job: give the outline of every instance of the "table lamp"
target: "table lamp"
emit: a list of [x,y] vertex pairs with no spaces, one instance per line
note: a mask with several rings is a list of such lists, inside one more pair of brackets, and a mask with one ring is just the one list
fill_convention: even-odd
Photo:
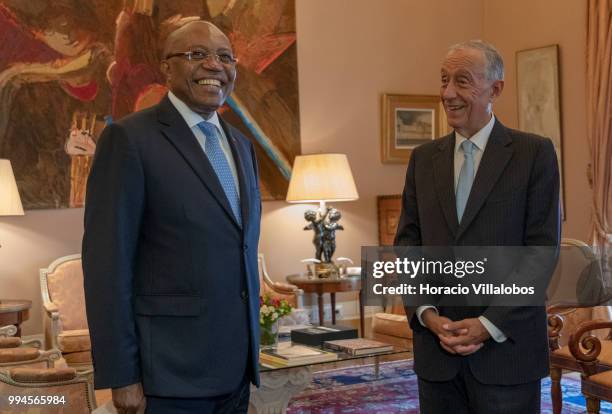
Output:
[[24,215],[24,211],[22,205],[17,187],[10,161],[6,159],[0,159],[0,216],[17,216]]
[[326,205],[327,202],[355,200],[359,198],[347,157],[343,154],[313,154],[297,156],[294,163],[286,199],[289,203],[299,203],[320,202],[319,210],[307,210],[304,216],[308,223],[303,230],[313,230],[314,234],[313,241],[315,248],[315,256],[318,262],[315,266],[315,273],[320,277],[338,276],[338,269],[331,259],[336,248],[335,237],[335,231],[344,229],[338,222],[341,217],[340,212],[336,209]]

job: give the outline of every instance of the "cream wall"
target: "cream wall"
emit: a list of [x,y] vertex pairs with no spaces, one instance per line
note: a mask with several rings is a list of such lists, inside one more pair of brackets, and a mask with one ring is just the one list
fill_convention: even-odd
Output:
[[[551,18],[531,18],[532,9],[540,10],[539,2],[520,1],[505,5],[495,0],[438,0],[426,2],[414,0],[297,0],[297,27],[302,149],[304,153],[339,152],[348,154],[360,195],[359,201],[336,204],[343,214],[342,223],[346,230],[337,234],[337,256],[347,256],[359,261],[360,246],[377,244],[376,195],[401,193],[406,165],[389,165],[380,163],[380,98],[382,93],[437,94],[439,82],[439,64],[448,45],[462,40],[482,37],[497,44],[511,67],[515,50],[554,43],[561,43],[564,136],[577,137],[564,141],[566,157],[566,172],[567,234],[583,238],[581,231],[588,220],[588,207],[576,201],[589,199],[580,177],[586,165],[586,155],[579,140],[584,136],[584,63],[579,56],[584,42],[584,13],[581,2],[563,1],[566,7],[557,7]],[[38,269],[47,265],[56,257],[79,251],[82,232],[82,209],[29,211],[25,217],[0,218],[0,297],[33,298],[34,302],[31,318],[24,326],[24,334],[41,332]],[[274,279],[283,280],[285,275],[303,270],[299,260],[313,255],[310,232],[302,232],[304,205],[289,205],[284,202],[264,202],[260,251],[266,255],[269,271]],[[513,68],[509,68],[506,90],[495,112],[510,126],[516,126],[516,101]],[[346,317],[356,314],[355,295],[346,294],[337,298],[343,302]],[[534,27],[518,23],[521,18],[528,19]],[[542,1],[552,9],[553,1]]]
[[503,100],[496,106],[496,112],[506,125],[514,128],[518,127],[515,51],[555,44],[559,45],[560,86],[562,130],[563,170],[566,220],[563,224],[563,236],[586,240],[590,222],[590,205],[592,194],[587,181],[586,175],[589,153],[586,137],[586,114],[585,95],[586,73],[586,25],[587,13],[585,1],[567,0],[517,0],[510,2],[489,0],[484,2],[483,27],[483,38],[497,46],[504,57],[506,66],[506,81]]

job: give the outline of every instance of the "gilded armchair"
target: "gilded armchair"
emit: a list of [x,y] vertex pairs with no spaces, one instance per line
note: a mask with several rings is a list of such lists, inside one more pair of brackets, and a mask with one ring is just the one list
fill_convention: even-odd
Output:
[[[72,368],[14,368],[8,371],[0,371],[0,395],[5,396],[0,412],[5,412],[2,407],[10,408],[9,395],[12,400],[14,412],[21,412],[20,408],[28,412],[60,412],[66,414],[76,414],[91,413],[96,407],[95,397],[89,373],[78,373]],[[30,399],[35,404],[37,398],[40,402],[44,395],[45,405],[37,405],[41,408],[35,408],[30,404],[15,404],[14,401],[26,401]]]
[[83,274],[80,253],[59,258],[50,264],[48,268],[40,270],[40,278],[41,290],[44,313],[45,342],[47,348],[59,349],[68,365],[75,367],[89,367],[91,363],[91,345],[85,309],[85,302],[83,286]]
[[63,364],[60,351],[56,349],[44,351],[40,349],[40,341],[35,340],[31,341],[23,341],[19,338],[15,337],[9,337],[7,338],[0,338],[0,371],[6,371],[12,368],[19,367],[29,367],[48,368]]
[[268,274],[265,261],[263,254],[259,253],[258,256],[258,263],[260,287],[260,291],[261,295],[268,294],[271,298],[284,299],[294,308],[303,308],[303,298],[304,292],[296,286],[291,284],[273,281]]

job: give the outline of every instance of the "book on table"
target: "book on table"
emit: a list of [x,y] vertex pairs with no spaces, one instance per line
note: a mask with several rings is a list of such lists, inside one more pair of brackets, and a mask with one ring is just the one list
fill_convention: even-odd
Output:
[[320,326],[314,326],[303,329],[296,329],[291,331],[291,342],[312,346],[321,346],[326,341],[357,338],[358,336],[357,328],[348,327],[337,325],[324,325]]
[[325,348],[346,353],[355,356],[392,351],[394,346],[386,343],[368,339],[360,338],[355,339],[349,339],[325,341],[323,345]]
[[297,345],[290,342],[281,342],[275,347],[260,349],[260,362],[273,366],[293,366],[323,362],[338,360],[338,354],[331,352],[302,345]]

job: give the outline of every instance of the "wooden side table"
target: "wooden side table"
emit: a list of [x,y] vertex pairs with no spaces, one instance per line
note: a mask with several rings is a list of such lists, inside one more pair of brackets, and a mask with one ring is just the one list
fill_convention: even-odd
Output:
[[29,300],[10,300],[0,299],[0,326],[9,325],[15,325],[17,328],[16,336],[21,337],[21,323],[29,318],[29,310],[31,307],[32,302]]
[[297,286],[306,293],[316,293],[318,302],[319,324],[323,324],[324,320],[323,303],[323,294],[330,293],[332,314],[332,323],[335,324],[336,320],[335,308],[336,304],[336,292],[358,291],[359,295],[360,331],[361,335],[364,336],[364,310],[363,295],[361,289],[361,275],[342,277],[344,278],[323,278],[309,277],[304,274],[294,274],[286,277],[288,282]]

